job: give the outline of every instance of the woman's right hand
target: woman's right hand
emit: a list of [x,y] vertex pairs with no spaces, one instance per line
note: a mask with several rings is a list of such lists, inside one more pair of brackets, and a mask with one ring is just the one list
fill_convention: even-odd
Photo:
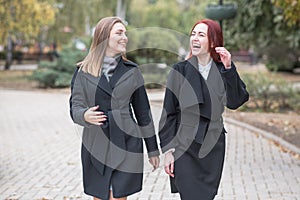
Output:
[[174,152],[170,151],[165,154],[164,163],[164,168],[166,173],[170,176],[174,178],[174,158],[173,153]]
[[103,112],[99,111],[96,110],[99,108],[99,105],[92,107],[87,110],[84,114],[84,117],[85,121],[91,123],[89,124],[99,125],[103,125],[103,122],[105,122],[107,118],[107,117]]

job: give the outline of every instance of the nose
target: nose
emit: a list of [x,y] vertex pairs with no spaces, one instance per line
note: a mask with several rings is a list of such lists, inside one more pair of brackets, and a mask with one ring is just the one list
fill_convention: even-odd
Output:
[[128,38],[126,34],[122,34],[122,39],[124,39],[127,43],[128,39]]
[[196,35],[192,35],[191,38],[192,41],[198,41],[199,39],[198,35],[194,34]]

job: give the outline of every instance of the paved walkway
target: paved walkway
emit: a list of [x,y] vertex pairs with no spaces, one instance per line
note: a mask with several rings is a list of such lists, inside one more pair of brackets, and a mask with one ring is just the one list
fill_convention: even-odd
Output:
[[[61,92],[40,92],[20,91],[0,90],[0,199],[40,200],[53,199],[63,200],[74,199],[92,199],[83,193],[82,186],[80,154],[80,128],[71,122],[68,111],[68,94]],[[300,199],[300,160],[282,151],[272,143],[253,132],[226,123],[229,134],[227,134],[227,150],[224,171],[217,200],[295,200]],[[178,195],[170,195],[168,178],[164,173],[162,166],[152,174],[150,165],[146,163],[143,191],[129,197],[128,200],[179,200]],[[150,94],[150,99],[154,100],[152,104],[152,109],[156,125],[160,116],[161,108],[160,104],[154,101],[161,98],[161,94]]]

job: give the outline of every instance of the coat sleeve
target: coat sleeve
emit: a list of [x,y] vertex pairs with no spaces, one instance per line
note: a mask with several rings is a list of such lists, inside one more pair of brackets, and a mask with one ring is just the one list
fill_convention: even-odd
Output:
[[174,149],[177,144],[175,138],[178,126],[179,126],[180,112],[180,107],[178,99],[180,88],[180,81],[181,77],[179,73],[176,69],[175,65],[171,70],[168,76],[167,83],[164,100],[163,106],[163,110],[161,116],[159,124],[159,133],[160,145],[163,153],[164,153],[170,149]]
[[71,83],[71,95],[69,101],[70,111],[70,115],[73,121],[73,122],[85,127],[89,127],[90,125],[89,123],[84,120],[84,114],[85,112],[88,108],[85,97],[83,88],[80,74],[78,73],[79,69],[78,67],[74,73]]
[[220,72],[224,82],[226,93],[226,101],[227,99],[226,106],[230,109],[236,109],[238,108],[246,102],[248,101],[249,97],[249,93],[247,92],[245,83],[242,81],[239,75],[233,62],[230,69],[225,69],[223,65],[220,68]]
[[135,117],[139,126],[143,137],[145,142],[148,153],[148,157],[157,156],[159,155],[159,152],[157,142],[151,111],[149,102],[145,88],[143,84],[143,80],[142,76],[139,72],[137,80],[138,79],[142,80],[142,85],[140,82],[139,86],[140,85],[134,92],[131,98],[131,102]]
[[76,79],[79,68],[76,68],[75,72],[74,73],[72,78],[70,87],[71,89],[71,94],[69,100],[69,104],[70,110],[69,108],[70,112],[70,116],[72,119],[73,120],[72,104],[73,91],[75,79]]

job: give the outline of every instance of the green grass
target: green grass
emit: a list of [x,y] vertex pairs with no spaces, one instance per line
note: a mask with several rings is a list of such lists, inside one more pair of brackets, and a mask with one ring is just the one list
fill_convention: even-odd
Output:
[[34,72],[30,70],[10,70],[8,71],[0,71],[0,86],[1,88],[26,89],[34,88],[36,84],[35,82],[28,79],[28,77]]

